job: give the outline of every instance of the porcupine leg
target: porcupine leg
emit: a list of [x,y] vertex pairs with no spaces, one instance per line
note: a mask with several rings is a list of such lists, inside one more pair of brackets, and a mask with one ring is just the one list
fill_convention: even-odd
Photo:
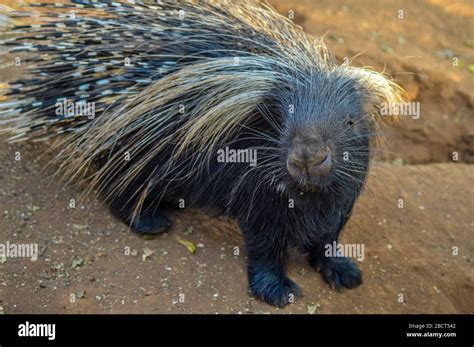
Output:
[[270,304],[282,307],[291,302],[296,297],[300,296],[301,292],[297,284],[287,277],[286,271],[287,253],[287,246],[283,232],[275,230],[275,232],[268,230],[268,228],[255,228],[255,225],[253,229],[243,229],[245,240],[248,259],[248,277],[250,289],[253,295],[260,299],[265,301]]
[[326,247],[327,243],[333,247],[338,244],[339,235],[342,229],[350,217],[350,213],[343,218],[342,218],[337,231],[327,237],[322,241],[316,244],[308,246],[307,248],[309,252],[309,263],[315,270],[320,271],[325,282],[338,290],[345,288],[352,289],[362,284],[362,273],[354,261],[347,257],[326,256]]
[[322,252],[318,250],[318,253],[311,254],[309,260],[313,268],[320,271],[325,282],[338,290],[345,288],[352,289],[362,284],[362,273],[354,261],[347,257],[326,257],[324,254],[324,246]]
[[162,214],[160,210],[155,208],[153,209],[143,208],[145,212],[133,219],[133,209],[130,205],[122,204],[119,201],[115,201],[111,206],[111,211],[135,232],[139,234],[159,234],[165,232],[170,225],[168,218]]
[[170,224],[168,218],[159,212],[154,212],[156,213],[142,215],[137,218],[137,220],[129,224],[130,228],[135,232],[139,234],[158,234],[163,233],[169,228]]

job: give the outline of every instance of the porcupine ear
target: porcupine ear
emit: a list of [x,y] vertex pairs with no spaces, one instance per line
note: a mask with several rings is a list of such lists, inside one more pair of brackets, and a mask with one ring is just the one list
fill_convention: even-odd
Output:
[[382,124],[388,125],[392,125],[397,122],[398,117],[391,115],[383,115],[382,108],[388,105],[394,105],[405,102],[407,98],[406,92],[398,85],[383,74],[367,68],[348,67],[345,68],[345,73],[356,81],[360,88],[360,90],[364,96],[365,111],[371,124],[372,135],[371,140],[372,145],[378,148],[384,149],[388,149],[388,143],[383,133]]
[[406,98],[406,92],[398,85],[382,73],[377,72],[368,68],[346,67],[345,73],[356,80],[365,98],[365,103],[366,111],[375,125],[380,123],[396,121],[396,117],[390,116],[382,116],[380,110],[386,105],[392,105],[405,102]]

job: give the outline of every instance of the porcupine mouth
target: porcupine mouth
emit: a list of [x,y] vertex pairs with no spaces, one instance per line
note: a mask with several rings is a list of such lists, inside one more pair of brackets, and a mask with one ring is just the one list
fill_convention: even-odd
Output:
[[330,174],[322,178],[318,178],[307,176],[309,177],[305,178],[299,182],[298,183],[299,188],[304,192],[313,192],[311,193],[323,192],[327,191],[330,187],[332,182],[331,176]]
[[299,178],[298,179],[290,176],[288,184],[286,184],[287,187],[299,193],[321,193],[329,191],[334,181],[333,177],[332,172],[330,172],[323,177],[315,177],[308,174]]
[[327,190],[333,182],[334,161],[333,157],[333,153],[327,146],[327,151],[324,151],[323,155],[315,161],[310,162],[306,162],[302,165],[298,159],[295,160],[294,157],[288,156],[286,162],[286,169],[292,184],[296,186],[296,190],[303,192],[322,192]]

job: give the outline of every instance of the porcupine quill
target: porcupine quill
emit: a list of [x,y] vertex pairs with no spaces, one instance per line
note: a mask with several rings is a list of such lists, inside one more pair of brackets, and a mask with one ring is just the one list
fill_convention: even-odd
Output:
[[[237,219],[243,230],[249,255],[249,281],[254,294],[272,304],[283,305],[288,290],[296,291],[296,285],[284,276],[284,259],[280,257],[291,243],[314,254],[314,244],[333,234],[337,238],[363,185],[367,168],[369,147],[366,142],[380,117],[378,110],[382,103],[397,103],[403,98],[401,89],[383,75],[372,70],[337,64],[321,40],[306,34],[290,20],[280,15],[269,4],[252,1],[140,1],[72,0],[64,4],[31,4],[32,11],[37,8],[35,23],[14,25],[8,28],[6,37],[0,44],[10,54],[26,53],[26,76],[9,84],[1,92],[8,100],[0,103],[0,124],[12,135],[10,141],[58,139],[54,146],[60,172],[67,180],[87,182],[90,190],[96,190],[120,217],[137,232],[152,232],[160,223],[160,232],[168,224],[157,211],[159,205],[174,205],[181,196],[198,206],[223,208],[223,212]],[[256,168],[216,165],[215,156],[220,147],[238,145],[258,150],[263,160]],[[285,236],[276,231],[265,241],[259,240],[263,229],[273,230],[265,204],[282,213],[273,218],[289,230]],[[72,113],[58,114],[57,107],[63,103],[77,105],[93,103],[94,117]],[[295,212],[282,210],[283,202],[300,190],[307,191]],[[281,248],[277,255],[266,256],[255,244],[266,242],[270,253]],[[25,12],[4,11],[12,21],[25,17]],[[344,163],[340,157],[344,148],[355,158]],[[320,215],[309,217],[311,204]],[[279,247],[270,247],[276,241]]]

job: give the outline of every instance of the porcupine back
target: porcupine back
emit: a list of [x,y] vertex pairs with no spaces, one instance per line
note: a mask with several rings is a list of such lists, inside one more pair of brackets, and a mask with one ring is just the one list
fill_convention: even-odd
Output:
[[[289,20],[279,15],[270,6],[250,1],[160,1],[131,1],[124,3],[96,0],[73,0],[65,5],[35,4],[42,8],[53,7],[54,11],[41,13],[37,24],[12,27],[10,32],[14,37],[1,43],[13,54],[24,52],[30,53],[26,59],[28,77],[11,83],[6,93],[10,100],[0,105],[0,120],[13,134],[11,141],[27,139],[42,140],[62,135],[57,146],[61,172],[72,181],[99,161],[98,173],[86,178],[91,180],[91,186],[105,191],[107,198],[122,192],[140,176],[143,184],[135,189],[142,202],[150,190],[159,183],[153,177],[183,179],[202,169],[216,149],[244,128],[252,128],[257,116],[264,119],[277,130],[279,121],[268,112],[255,112],[258,108],[283,101],[272,98],[277,90],[290,89],[317,74],[327,72],[356,73],[348,68],[336,67],[322,42],[306,34]],[[65,99],[73,103],[95,102],[95,119],[76,115],[57,115],[54,107]],[[388,95],[394,95],[392,86],[379,74],[367,73],[360,76],[368,79],[362,83],[376,84],[381,99],[386,100]],[[158,168],[148,168],[157,153],[162,153],[167,159]],[[185,153],[188,160],[174,160]],[[131,161],[123,161],[124,155],[131,157]]]

